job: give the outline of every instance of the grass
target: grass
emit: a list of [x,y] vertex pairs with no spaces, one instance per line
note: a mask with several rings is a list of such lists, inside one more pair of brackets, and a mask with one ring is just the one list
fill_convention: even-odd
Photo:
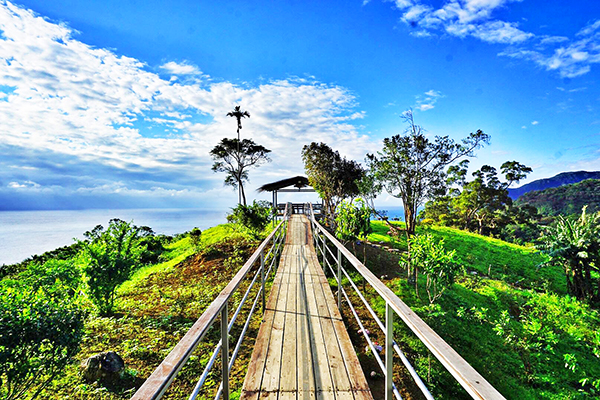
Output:
[[[80,351],[74,363],[66,368],[63,375],[54,380],[39,396],[45,399],[128,399],[162,361],[250,256],[259,242],[251,237],[248,232],[229,223],[204,230],[201,243],[196,249],[186,236],[166,246],[166,250],[161,256],[163,262],[138,269],[130,280],[120,286],[114,315],[110,317],[91,316],[86,323],[85,332]],[[218,326],[210,330],[163,398],[170,399],[188,398],[220,337]],[[87,383],[82,380],[79,370],[79,363],[90,356],[105,351],[116,351],[124,360],[127,367],[123,377],[117,384],[104,382]],[[241,388],[252,350],[253,340],[260,325],[260,313],[256,313],[251,322],[247,336],[231,373],[231,384],[233,388]],[[221,362],[217,361],[198,399],[212,398],[218,386]],[[236,339],[246,317],[250,304],[246,304],[230,335]],[[234,311],[242,295],[237,293],[229,305]],[[238,290],[244,291],[249,281],[245,280]]]
[[[423,279],[419,282],[421,291],[416,293],[414,287],[406,282],[404,270],[398,265],[399,255],[368,246],[367,266],[379,276],[385,276],[384,282],[467,361],[507,398],[532,399],[599,398],[600,380],[600,318],[598,311],[566,295],[565,278],[560,269],[549,267],[538,267],[546,258],[533,249],[450,228],[431,227],[423,229],[443,240],[447,248],[456,250],[457,258],[468,272],[454,283],[434,306],[429,307]],[[400,323],[395,329],[395,337],[437,398],[469,398],[450,375],[407,327]],[[372,222],[373,232],[369,237],[369,241],[406,251],[405,236],[391,237],[384,222]],[[365,372],[378,371],[377,366],[369,364],[370,357],[364,353],[365,340],[353,331],[359,329],[350,318],[346,321]],[[396,377],[404,397],[419,398],[402,366],[396,366]],[[367,297],[381,318],[385,313],[385,304],[373,291],[367,288]],[[372,321],[368,326],[374,339],[382,343],[385,339]],[[363,308],[363,321],[369,319]],[[362,259],[362,249],[357,254]]]

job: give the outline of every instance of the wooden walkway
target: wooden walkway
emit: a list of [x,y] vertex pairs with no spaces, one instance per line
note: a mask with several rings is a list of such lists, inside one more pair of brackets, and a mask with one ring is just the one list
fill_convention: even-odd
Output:
[[327,280],[319,264],[311,241],[310,224],[305,215],[293,215],[289,222],[287,241],[268,301],[243,388],[241,399],[372,399],[371,393],[341,317]]

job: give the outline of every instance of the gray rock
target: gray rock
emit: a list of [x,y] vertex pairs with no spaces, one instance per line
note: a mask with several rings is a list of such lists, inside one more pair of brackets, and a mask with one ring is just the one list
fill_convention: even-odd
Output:
[[122,358],[115,352],[110,351],[97,354],[83,361],[81,365],[82,375],[85,380],[89,382],[93,382],[101,380],[106,382],[113,382],[121,378],[125,368],[125,364]]

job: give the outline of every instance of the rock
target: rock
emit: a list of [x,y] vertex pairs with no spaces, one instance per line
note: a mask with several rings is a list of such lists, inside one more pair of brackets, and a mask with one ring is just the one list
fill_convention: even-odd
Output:
[[97,354],[83,361],[81,365],[82,373],[84,379],[89,382],[94,382],[100,380],[109,382],[113,382],[120,379],[125,368],[125,364],[122,358],[115,352],[110,351]]

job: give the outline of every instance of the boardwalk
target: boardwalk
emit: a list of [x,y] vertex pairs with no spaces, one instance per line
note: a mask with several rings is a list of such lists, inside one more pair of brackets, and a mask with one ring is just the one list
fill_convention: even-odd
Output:
[[260,329],[242,392],[241,399],[372,399],[371,394],[328,283],[319,264],[310,239],[310,223],[304,215],[293,215],[290,220],[287,241],[268,301],[263,323]]

